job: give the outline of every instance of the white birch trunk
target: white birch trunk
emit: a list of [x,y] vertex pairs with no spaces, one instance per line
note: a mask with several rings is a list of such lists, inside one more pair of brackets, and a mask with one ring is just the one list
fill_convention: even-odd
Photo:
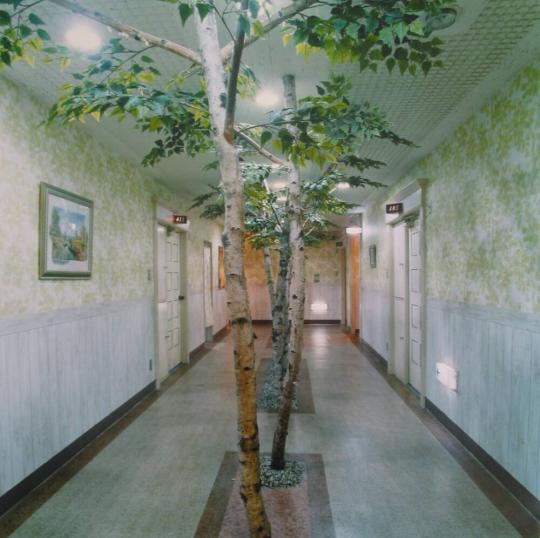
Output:
[[241,497],[245,505],[251,538],[271,538],[271,530],[265,511],[261,493],[259,449],[259,440],[256,407],[255,356],[253,334],[244,268],[244,211],[243,186],[240,173],[238,155],[232,140],[227,140],[224,133],[225,121],[225,109],[222,100],[226,93],[224,68],[221,61],[215,14],[211,11],[202,21],[194,5],[194,15],[207,88],[208,99],[225,198],[225,228],[223,238],[225,255],[226,289],[233,335],[238,415],[239,455],[242,476]]
[[[291,265],[289,289],[289,322],[290,326],[288,344],[288,370],[278,411],[278,420],[273,440],[272,457],[272,469],[283,469],[285,465],[285,456],[286,442],[295,386],[298,378],[302,355],[304,315],[305,295],[305,259],[302,214],[301,187],[299,173],[293,163],[289,163],[289,238],[291,253]],[[296,97],[294,76],[286,75],[283,79],[286,107],[292,109],[296,108]]]

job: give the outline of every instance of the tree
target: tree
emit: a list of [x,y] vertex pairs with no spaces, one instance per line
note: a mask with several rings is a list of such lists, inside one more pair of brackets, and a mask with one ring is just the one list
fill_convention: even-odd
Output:
[[[228,302],[233,334],[238,401],[239,454],[242,471],[241,494],[246,507],[251,536],[265,537],[272,536],[260,493],[259,464],[259,442],[256,412],[253,334],[243,264],[244,230],[244,205],[237,142],[248,144],[264,157],[288,168],[293,269],[292,273],[301,285],[302,243],[299,168],[308,160],[321,164],[333,163],[332,144],[326,146],[317,144],[318,133],[311,133],[301,120],[301,113],[290,110],[283,115],[283,127],[276,132],[262,130],[259,137],[253,135],[254,129],[242,130],[235,123],[237,93],[248,92],[254,83],[253,73],[241,62],[243,49],[285,22],[284,38],[294,40],[298,51],[307,56],[314,49],[323,50],[333,61],[356,61],[363,68],[377,70],[379,65],[415,73],[419,66],[425,73],[438,64],[441,40],[429,36],[429,17],[436,15],[454,0],[324,0],[298,0],[273,14],[259,15],[262,7],[258,0],[243,0],[239,3],[226,0],[219,5],[210,0],[165,0],[177,6],[182,23],[193,16],[197,33],[199,52],[84,8],[71,0],[0,0],[5,9],[0,10],[0,67],[22,59],[32,64],[38,52],[43,52],[45,62],[58,59],[61,69],[69,64],[69,50],[52,44],[44,22],[32,9],[41,2],[48,1],[104,24],[119,32],[100,53],[91,57],[93,62],[84,72],[75,74],[75,83],[64,87],[64,94],[50,112],[50,120],[82,119],[89,114],[98,119],[103,115],[136,118],[136,128],[153,133],[158,137],[144,161],[149,166],[162,158],[177,153],[195,154],[213,149],[217,152],[224,193],[225,215],[224,244]],[[170,81],[164,81],[149,54],[156,46],[185,59],[191,64]],[[220,48],[217,18],[228,28],[232,20],[238,26],[231,42]],[[345,139],[354,128],[352,123],[336,131],[334,140]],[[293,307],[295,328],[299,327],[301,297],[297,296]],[[190,90],[185,82],[199,76],[203,82],[198,90]],[[269,140],[268,132],[281,156],[276,156],[263,147]],[[305,14],[307,10],[320,5],[328,7],[324,15]],[[292,338],[298,341],[299,333],[294,331]],[[300,352],[297,347],[288,354]]]

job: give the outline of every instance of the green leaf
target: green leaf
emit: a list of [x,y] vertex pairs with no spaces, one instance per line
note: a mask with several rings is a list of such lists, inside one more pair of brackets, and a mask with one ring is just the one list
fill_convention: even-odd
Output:
[[11,16],[8,12],[4,10],[0,10],[0,26],[9,26],[11,23]]
[[252,22],[252,27],[254,35],[260,38],[264,37],[264,27],[260,20],[256,20]]
[[45,23],[40,17],[33,13],[30,13],[28,17],[28,19],[32,24],[37,25],[44,25]]
[[193,14],[193,9],[191,5],[187,3],[181,2],[178,7],[182,25],[185,25],[185,23],[189,17]]
[[11,66],[11,56],[7,51],[3,51],[1,52],[0,53],[0,66],[2,63],[8,66]]
[[251,28],[250,22],[247,16],[246,15],[242,13],[239,17],[239,24],[245,35],[249,35],[250,33],[250,26]]
[[19,27],[19,31],[21,36],[23,39],[31,35],[33,31],[31,28],[25,25],[20,25]]
[[202,21],[212,9],[212,5],[208,3],[204,2],[197,2],[196,5],[197,11]]
[[154,61],[151,57],[144,55],[140,58],[142,62],[149,63],[154,63]]
[[257,18],[260,6],[258,0],[249,0],[248,6],[252,18],[255,19]]
[[261,146],[263,146],[273,137],[272,132],[268,131],[263,131],[260,138],[260,142]]
[[46,30],[39,28],[37,31],[38,36],[43,40],[45,41],[49,41],[51,40],[50,36]]

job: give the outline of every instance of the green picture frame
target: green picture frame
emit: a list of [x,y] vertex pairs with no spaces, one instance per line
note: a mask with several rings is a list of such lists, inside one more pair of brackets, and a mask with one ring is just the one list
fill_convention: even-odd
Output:
[[40,187],[39,234],[39,278],[46,280],[77,279],[90,279],[92,274],[93,234],[93,201],[42,181]]

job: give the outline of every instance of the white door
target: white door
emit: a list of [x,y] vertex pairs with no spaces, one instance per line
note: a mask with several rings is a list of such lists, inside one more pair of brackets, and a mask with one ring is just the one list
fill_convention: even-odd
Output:
[[178,232],[170,232],[166,238],[166,293],[167,315],[166,345],[168,352],[168,366],[170,370],[179,364],[181,359],[180,330],[180,310],[179,306],[180,296],[180,240]]
[[421,232],[418,219],[409,229],[409,302],[410,306],[409,315],[410,320],[409,331],[410,346],[409,359],[409,382],[416,390],[420,391],[421,387],[421,345],[422,339],[421,314],[422,296],[421,283],[422,265],[421,242]]
[[211,329],[213,325],[213,320],[212,277],[212,249],[210,244],[205,243],[203,251],[204,291],[204,312],[205,330],[210,329],[207,333],[207,338],[211,338]]
[[408,349],[407,334],[408,330],[407,309],[408,298],[407,297],[408,288],[407,259],[407,249],[408,237],[406,224],[403,223],[396,226],[392,229],[393,237],[393,306],[394,318],[393,349],[394,371],[396,376],[405,384],[409,382],[408,363]]

